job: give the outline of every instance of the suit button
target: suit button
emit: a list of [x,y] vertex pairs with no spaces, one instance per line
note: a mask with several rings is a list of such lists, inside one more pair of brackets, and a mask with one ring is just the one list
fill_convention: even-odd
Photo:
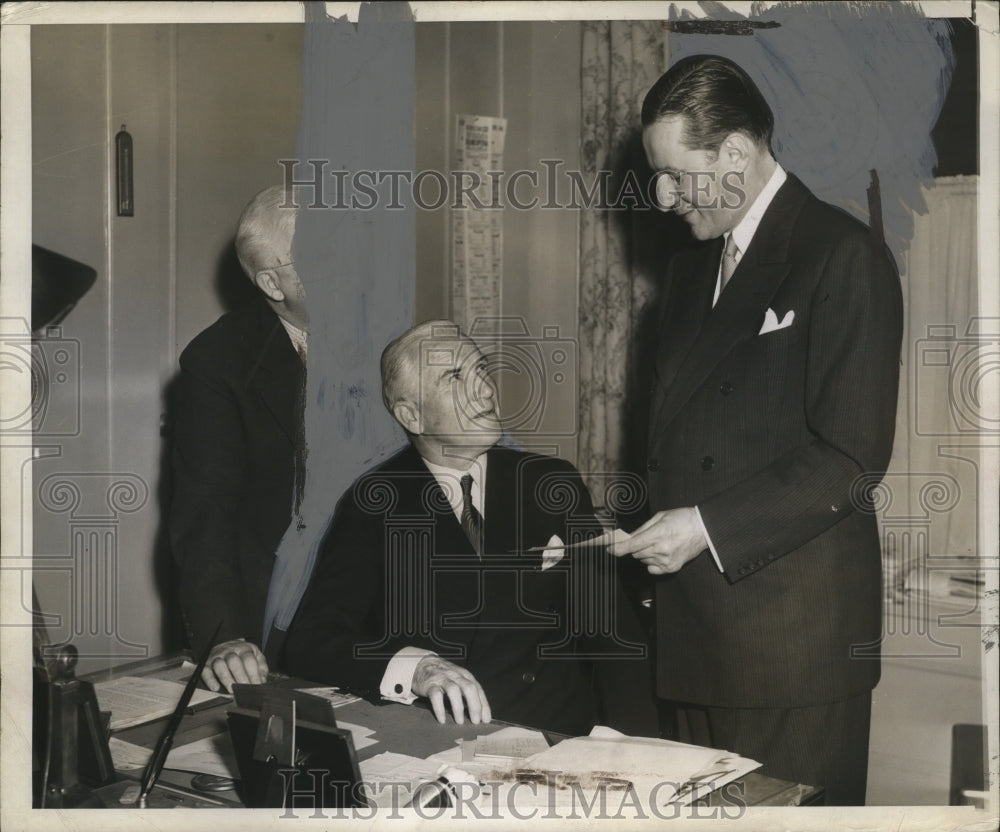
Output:
[[705,456],[700,460],[700,464],[703,471],[708,471],[713,468],[715,463],[714,459],[710,456]]
[[651,472],[655,472],[659,470],[659,463],[657,458],[650,458],[647,462],[647,470]]
[[522,681],[528,684],[532,684],[535,680],[535,676],[532,672],[528,671],[522,675]]
[[723,382],[719,388],[721,395],[726,396],[730,395],[733,392],[734,388],[732,384],[728,382]]

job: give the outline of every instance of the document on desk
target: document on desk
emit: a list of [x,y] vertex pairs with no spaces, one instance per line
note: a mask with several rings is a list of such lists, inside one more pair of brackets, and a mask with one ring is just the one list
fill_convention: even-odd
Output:
[[324,698],[333,703],[334,708],[354,702],[359,701],[359,697],[355,695],[340,692],[338,687],[327,687],[314,687],[298,688],[301,692]]
[[455,767],[486,780],[496,779],[523,765],[525,758],[548,746],[543,734],[536,730],[515,726],[507,726],[488,735],[481,735],[475,740],[458,740],[454,747],[428,756],[426,761]]
[[[125,676],[95,684],[95,690],[100,709],[111,713],[110,729],[114,731],[168,716],[173,712],[184,691],[184,685],[177,682],[148,677]],[[223,694],[196,689],[188,707],[197,710],[227,697]]]
[[[163,768],[209,774],[238,779],[238,768],[228,732],[195,741],[172,749]],[[152,753],[150,749],[124,741],[117,737],[111,737],[108,742],[114,768],[120,771],[141,769],[146,766]]]
[[[534,730],[511,727],[486,735],[479,735],[475,742],[474,755],[477,760],[509,760],[517,762],[548,749],[550,745],[542,733]],[[464,742],[463,747],[469,744]]]
[[409,802],[413,791],[420,783],[436,779],[438,772],[442,767],[441,763],[392,752],[384,752],[359,763],[359,769],[368,798],[379,808],[397,808]]
[[592,793],[599,790],[623,792],[632,789],[645,806],[654,801],[659,808],[673,803],[686,804],[758,767],[759,763],[725,751],[650,738],[628,737],[606,729],[595,736],[566,739],[547,750],[527,759],[519,771],[522,777],[531,771],[554,773],[555,782],[551,782],[552,775],[547,775],[547,784],[554,789],[554,795],[532,793],[531,800],[572,800],[572,792]]

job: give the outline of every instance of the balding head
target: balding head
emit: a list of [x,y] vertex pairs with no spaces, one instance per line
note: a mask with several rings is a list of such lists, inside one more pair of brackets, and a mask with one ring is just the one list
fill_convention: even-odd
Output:
[[274,267],[277,263],[290,261],[297,213],[294,190],[281,185],[276,185],[264,189],[255,195],[245,208],[239,220],[235,243],[238,260],[244,271],[252,281],[259,271]]
[[406,431],[423,458],[433,463],[454,467],[456,459],[472,460],[497,442],[502,434],[496,389],[488,371],[486,359],[472,339],[462,334],[456,323],[446,320],[433,320],[415,326],[389,344],[383,352],[381,359],[383,401],[387,408]]
[[240,218],[235,243],[237,255],[242,268],[252,282],[264,295],[268,303],[277,315],[299,329],[307,329],[308,316],[304,289],[292,260],[292,247],[298,211],[296,200],[301,199],[300,189],[277,185],[261,190],[245,208]]
[[421,323],[403,333],[387,345],[381,356],[382,396],[386,408],[392,413],[396,403],[403,399],[411,399],[416,396],[421,346],[432,339],[456,339],[461,337],[459,326],[450,320],[439,319]]

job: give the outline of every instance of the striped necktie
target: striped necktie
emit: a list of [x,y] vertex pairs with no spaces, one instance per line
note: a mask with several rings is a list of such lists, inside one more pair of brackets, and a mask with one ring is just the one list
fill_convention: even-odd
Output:
[[739,250],[733,235],[730,233],[722,256],[720,293],[731,278],[737,267],[737,261],[736,257]]
[[482,556],[482,518],[479,512],[474,506],[472,498],[472,489],[473,479],[471,474],[466,474],[460,480],[463,497],[463,506],[461,516],[461,523],[463,530],[475,549],[477,555]]

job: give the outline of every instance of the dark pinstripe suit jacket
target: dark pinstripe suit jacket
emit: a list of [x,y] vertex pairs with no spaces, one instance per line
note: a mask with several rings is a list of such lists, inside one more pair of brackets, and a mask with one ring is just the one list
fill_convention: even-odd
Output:
[[[665,698],[725,707],[792,707],[833,701],[871,689],[879,679],[878,642],[881,631],[881,561],[876,519],[862,497],[861,481],[868,472],[883,472],[890,459],[894,432],[902,325],[901,290],[893,261],[865,226],[816,198],[791,175],[766,212],[751,243],[715,308],[710,308],[723,240],[680,252],[671,261],[656,364],[647,465],[651,510],[697,505],[726,572],[721,574],[707,551],[655,585],[658,693]],[[794,311],[790,327],[758,335],[769,307],[780,320]]]

